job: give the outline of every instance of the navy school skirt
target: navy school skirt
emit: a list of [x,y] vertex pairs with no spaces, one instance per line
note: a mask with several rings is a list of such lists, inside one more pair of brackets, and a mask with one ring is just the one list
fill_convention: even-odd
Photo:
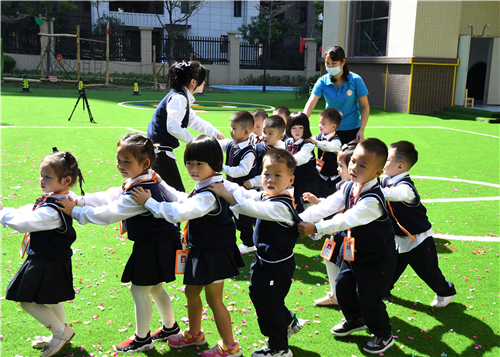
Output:
[[6,293],[6,299],[18,302],[34,302],[38,304],[55,304],[74,299],[75,295],[73,287],[73,279],[71,258],[63,259],[52,259],[38,258],[34,256],[28,256],[8,286]]

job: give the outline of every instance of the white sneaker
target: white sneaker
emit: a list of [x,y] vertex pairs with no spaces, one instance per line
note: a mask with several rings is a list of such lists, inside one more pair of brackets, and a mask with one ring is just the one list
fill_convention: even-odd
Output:
[[314,241],[319,240],[323,237],[317,233],[314,233],[310,235],[309,238],[309,239]]
[[257,251],[257,249],[254,245],[252,246],[247,246],[243,244],[240,244],[238,247],[239,250],[241,255],[249,253],[256,251]]
[[290,349],[277,351],[279,350],[274,350],[270,349],[268,345],[267,345],[262,348],[255,351],[251,354],[251,357],[293,357],[293,353]]
[[292,321],[287,328],[287,338],[290,339],[290,337],[294,334],[298,333],[304,326],[306,322],[304,319],[299,319],[295,314],[294,317]]
[[436,295],[434,299],[431,303],[430,306],[435,307],[446,307],[456,296],[456,294],[454,295],[444,297],[442,296]]

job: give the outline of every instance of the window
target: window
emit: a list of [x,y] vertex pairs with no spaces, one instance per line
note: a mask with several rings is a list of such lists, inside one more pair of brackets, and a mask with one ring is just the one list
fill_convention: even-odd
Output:
[[356,7],[355,34],[356,39],[355,46],[355,56],[386,56],[388,19],[389,9],[389,1],[361,1],[356,3]]
[[190,3],[190,1],[181,1],[181,12],[182,14],[186,14],[189,13]]
[[234,1],[234,17],[242,17],[242,1]]

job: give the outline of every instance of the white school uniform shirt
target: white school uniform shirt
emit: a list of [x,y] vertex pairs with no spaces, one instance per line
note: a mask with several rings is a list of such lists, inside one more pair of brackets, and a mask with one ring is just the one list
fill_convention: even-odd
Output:
[[[77,206],[72,211],[71,216],[81,224],[93,223],[99,225],[106,225],[122,221],[132,217],[149,211],[141,205],[135,202],[131,196],[127,194],[123,194],[122,186],[119,187],[112,187],[103,192],[98,192],[86,195],[78,198]],[[129,187],[134,183],[140,180],[151,179],[153,174],[151,169],[147,174],[141,175],[132,179],[128,179],[125,183],[125,187]]]
[[[303,212],[299,214],[300,218],[305,222],[315,223],[319,236],[347,230],[349,228],[365,225],[377,219],[383,215],[384,209],[376,198],[372,197],[366,197],[361,200],[357,200],[355,204],[349,209],[342,213],[338,213],[345,208],[344,185],[344,188],[336,192],[317,204],[308,208]],[[365,184],[361,192],[364,192],[378,185],[377,179],[373,179]],[[353,195],[356,197],[362,185],[355,183],[352,188]],[[337,213],[332,219],[321,221],[321,219]]]
[[[341,149],[342,144],[340,140],[336,139],[329,141],[332,137],[332,136],[336,135],[336,131],[326,135],[322,134],[322,139],[321,141],[317,140],[317,148],[325,152],[329,152],[338,153]],[[319,173],[319,175],[322,179],[327,180],[332,180],[339,176],[338,175],[330,176],[326,176]],[[318,153],[318,159],[320,158]]]
[[[27,204],[17,209],[8,207],[4,207],[0,212],[0,223],[6,228],[8,227],[22,233],[44,231],[52,230],[60,227],[65,223],[61,221],[60,213],[52,207],[40,207],[33,211],[34,204]],[[57,199],[66,197],[70,197],[76,199],[77,195],[72,192],[68,193],[49,196]]]
[[[294,157],[297,162],[297,166],[300,166],[305,164],[309,162],[313,156],[313,152],[315,148],[315,145],[310,142],[306,142],[302,147],[297,153],[293,154]],[[295,145],[300,145],[304,140],[302,138],[292,143]]]
[[[237,178],[245,176],[249,174],[251,170],[254,165],[256,157],[254,153],[249,153],[241,160],[238,166],[233,166],[223,165],[223,172],[227,175],[233,178]],[[236,144],[233,140],[233,145],[238,148],[235,153],[236,154],[241,150],[251,144],[248,138],[247,140]],[[226,154],[228,145],[232,140],[227,138],[222,140],[218,140],[222,150],[224,154]]]
[[[189,108],[189,122],[187,128],[182,128],[181,125],[183,119],[186,111],[187,103],[186,98],[181,95],[173,95],[167,105],[167,120],[166,127],[168,132],[173,136],[179,140],[186,143],[190,142],[195,137],[189,132],[188,128],[192,129],[201,133],[216,137],[221,132],[211,124],[195,114],[193,110]],[[183,87],[189,101],[189,106],[193,105],[195,98],[187,88]]]
[[[395,187],[388,187],[382,188],[382,191],[386,200],[392,202],[402,202],[410,204],[413,204],[417,198],[412,188],[406,184],[401,184]],[[413,234],[415,241],[407,236],[395,236],[395,240],[398,253],[405,253],[410,251],[415,248],[428,237],[433,235],[432,227],[428,230],[418,234]],[[409,175],[406,171],[389,179],[387,184],[393,186]]]
[[[260,175],[257,175],[253,178],[249,180],[252,186],[252,187],[256,187],[261,188],[262,186],[262,180],[261,173],[258,174]],[[283,141],[279,140],[275,146],[272,148],[286,149],[285,145]]]
[[[219,207],[217,201],[212,192],[202,192],[191,197],[186,193],[178,191],[163,181],[159,184],[175,195],[178,199],[174,202],[159,202],[152,198],[148,199],[144,206],[153,214],[155,218],[161,218],[166,220],[171,223],[177,223],[192,219],[200,218]],[[198,190],[216,182],[222,182],[226,186],[229,181],[223,179],[222,175],[218,174],[204,180],[200,181],[195,184],[195,190]]]
[[[259,219],[285,223],[291,226],[295,224],[292,214],[286,205],[280,202],[268,200],[262,201],[262,193],[255,190],[246,190],[245,188],[231,182],[228,186],[227,190],[232,193],[237,203],[236,205],[230,207],[230,208],[238,219],[240,214]],[[290,194],[293,198],[293,188],[286,189],[279,194]]]

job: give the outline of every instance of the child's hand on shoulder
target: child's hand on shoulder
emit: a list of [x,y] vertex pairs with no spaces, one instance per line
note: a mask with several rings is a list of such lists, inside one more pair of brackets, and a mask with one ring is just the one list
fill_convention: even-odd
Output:
[[313,194],[308,192],[304,192],[302,198],[303,196],[303,200],[315,205],[319,203],[321,201]]
[[131,192],[131,197],[139,204],[143,206],[150,197],[151,199],[151,194],[150,190],[142,188],[143,187],[135,187]]
[[243,186],[248,189],[251,189],[252,187],[252,185],[249,180],[247,180],[243,182]]
[[64,207],[58,207],[62,212],[69,216],[71,216],[71,213],[77,203],[72,197],[65,197],[57,200],[56,202],[62,205]]
[[208,188],[208,189],[216,194],[220,197],[222,197],[224,192],[228,192],[227,191],[222,182],[213,182]]
[[3,205],[0,201],[0,210],[4,209],[3,208]]
[[217,135],[217,139],[220,140],[226,139],[225,138],[225,137],[220,131]]
[[308,236],[317,232],[316,226],[312,223],[308,222],[301,222],[297,224],[298,231],[301,236]]
[[159,174],[157,172],[155,178],[155,183],[160,184],[163,180]]
[[308,138],[303,141],[305,142],[310,142],[314,145],[317,146],[317,141],[312,138]]

